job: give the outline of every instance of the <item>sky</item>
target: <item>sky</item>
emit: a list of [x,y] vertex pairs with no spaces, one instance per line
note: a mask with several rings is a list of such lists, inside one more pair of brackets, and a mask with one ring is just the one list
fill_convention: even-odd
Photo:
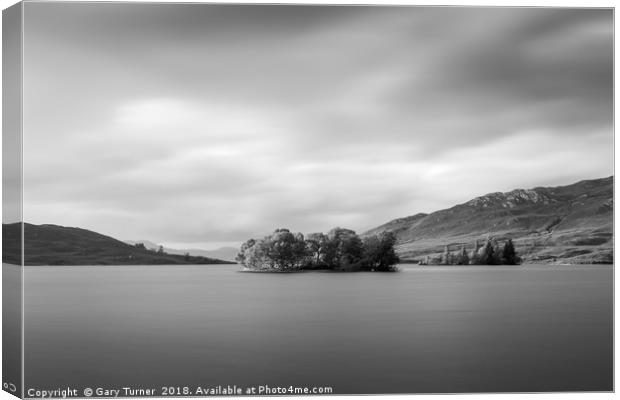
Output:
[[540,186],[556,186],[613,175],[613,23],[610,9],[313,6],[192,4],[26,3],[24,21],[24,221],[37,224],[50,223],[89,229],[123,240],[148,240],[171,247],[211,249],[261,237],[281,227],[305,233],[324,231],[339,225],[362,232],[395,218],[447,208],[487,193]]

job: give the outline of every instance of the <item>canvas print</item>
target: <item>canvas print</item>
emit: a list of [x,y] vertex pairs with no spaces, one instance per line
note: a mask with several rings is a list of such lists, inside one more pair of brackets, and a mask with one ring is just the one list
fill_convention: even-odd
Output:
[[21,398],[300,395],[544,392],[613,392],[613,200],[613,8],[90,2],[25,1],[3,10],[3,390]]

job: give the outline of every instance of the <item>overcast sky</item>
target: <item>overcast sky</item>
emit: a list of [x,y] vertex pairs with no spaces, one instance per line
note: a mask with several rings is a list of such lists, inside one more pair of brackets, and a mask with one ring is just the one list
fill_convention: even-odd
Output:
[[171,246],[209,248],[260,237],[281,226],[306,233],[344,226],[361,232],[398,217],[447,208],[485,193],[538,186],[554,186],[613,175],[612,80],[612,10],[588,9],[460,8],[149,4],[79,4],[27,3],[25,10],[24,129],[24,221],[77,226],[123,239],[146,239]]

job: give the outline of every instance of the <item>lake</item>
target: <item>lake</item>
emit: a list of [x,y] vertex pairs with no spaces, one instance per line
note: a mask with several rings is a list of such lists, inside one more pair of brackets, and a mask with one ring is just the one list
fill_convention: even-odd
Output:
[[609,391],[613,389],[613,266],[401,266],[400,273],[345,273],[311,272],[288,274],[242,273],[237,265],[181,266],[149,266],[25,267],[25,388],[93,387],[116,388],[129,385],[133,387],[193,386],[332,386],[334,394],[382,393],[560,391]]

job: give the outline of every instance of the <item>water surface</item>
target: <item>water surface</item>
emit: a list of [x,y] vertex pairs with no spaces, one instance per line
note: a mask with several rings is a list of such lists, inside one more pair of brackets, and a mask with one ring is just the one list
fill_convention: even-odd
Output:
[[148,387],[214,385],[332,386],[335,394],[362,393],[384,393],[612,390],[613,336],[613,283],[611,266],[428,267],[404,266],[400,273],[341,273],[313,272],[290,274],[240,273],[236,265],[196,266],[164,266],[25,267],[25,387],[119,387],[127,385]]

